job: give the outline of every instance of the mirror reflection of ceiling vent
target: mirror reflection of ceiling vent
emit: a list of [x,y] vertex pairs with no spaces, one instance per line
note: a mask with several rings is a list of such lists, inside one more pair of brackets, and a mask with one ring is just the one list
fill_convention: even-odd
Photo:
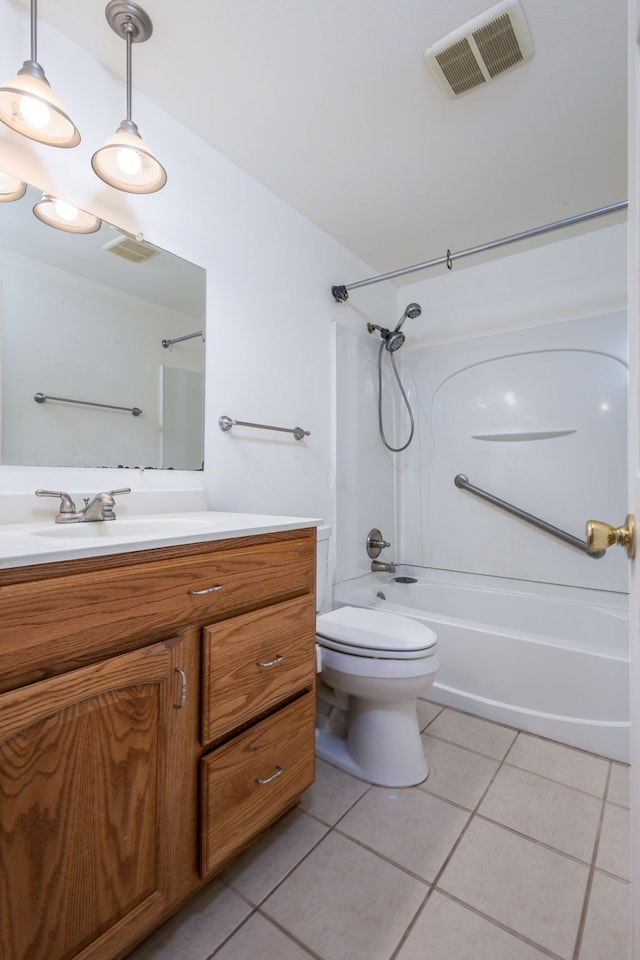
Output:
[[427,48],[424,55],[428,66],[445,94],[451,98],[458,97],[492,80],[533,56],[533,45],[522,7],[517,0],[504,0]]
[[137,240],[132,237],[123,236],[121,235],[103,245],[102,249],[117,255],[130,261],[138,263],[148,260],[158,254],[158,249],[142,241]]

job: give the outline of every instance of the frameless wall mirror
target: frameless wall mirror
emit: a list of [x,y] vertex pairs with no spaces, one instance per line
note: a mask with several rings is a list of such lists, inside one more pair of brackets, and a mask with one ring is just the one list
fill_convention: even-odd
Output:
[[22,200],[0,204],[0,335],[2,386],[0,417],[1,464],[15,465],[202,469],[205,311],[205,270],[145,241],[133,240],[105,222],[96,233],[79,235],[56,230],[35,218],[31,209],[41,198],[41,192],[29,187]]

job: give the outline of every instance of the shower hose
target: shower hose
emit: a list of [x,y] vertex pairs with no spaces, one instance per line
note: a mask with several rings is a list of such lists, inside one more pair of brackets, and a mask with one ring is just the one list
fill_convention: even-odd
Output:
[[380,436],[385,447],[392,452],[401,452],[409,446],[414,436],[414,418],[412,410],[398,373],[395,361],[394,353],[388,350],[394,374],[409,415],[410,423],[410,433],[406,443],[398,447],[394,447],[389,444],[385,436],[382,418],[382,357],[385,346],[384,340],[380,345],[378,360],[378,419]]

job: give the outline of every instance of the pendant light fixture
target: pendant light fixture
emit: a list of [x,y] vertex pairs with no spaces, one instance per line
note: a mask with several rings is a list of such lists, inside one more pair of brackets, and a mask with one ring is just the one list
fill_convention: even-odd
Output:
[[111,29],[126,40],[126,79],[127,115],[116,131],[92,157],[92,165],[95,172],[104,182],[122,191],[138,194],[155,192],[165,185],[167,177],[165,170],[142,140],[137,126],[131,118],[131,58],[132,44],[146,41],[151,36],[153,28],[151,20],[145,11],[136,3],[126,0],[110,0],[106,8],[106,17]]
[[15,177],[4,172],[0,171],[0,202],[11,202],[19,199],[25,194],[27,184]]
[[42,67],[37,61],[37,0],[31,0],[31,58],[25,61],[18,74],[0,87],[0,120],[17,132],[29,138],[44,144],[60,147],[75,147],[80,141],[80,134],[66,112],[60,100],[51,89]]
[[74,206],[59,198],[43,193],[42,198],[33,208],[33,212],[38,219],[50,226],[66,232],[78,234],[89,234],[97,231],[101,225],[101,220],[93,215]]

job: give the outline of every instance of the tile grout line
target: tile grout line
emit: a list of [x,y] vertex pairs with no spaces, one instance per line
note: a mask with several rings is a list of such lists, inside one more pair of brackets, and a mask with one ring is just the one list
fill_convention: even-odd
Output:
[[[325,960],[313,951],[305,944],[296,937],[269,914],[263,912],[262,908],[267,899],[280,888],[291,875],[335,829],[335,825],[328,824],[312,814],[304,810],[299,811],[323,826],[328,827],[326,831],[313,845],[257,903],[253,903],[240,891],[235,888],[232,882],[221,881],[251,908],[250,912],[241,923],[205,960],[211,960],[215,955],[255,913],[272,923],[288,937],[308,952],[311,956],[320,960]],[[372,785],[368,784],[367,788],[344,812],[336,822],[336,824],[368,793]],[[340,832],[336,831],[339,835],[344,836]]]
[[213,951],[212,953],[208,954],[204,960],[212,960],[229,941],[233,937],[242,929],[256,912],[256,908],[252,908],[249,913],[234,930],[229,933]]
[[[431,738],[466,751],[501,764],[504,762],[504,757],[501,759],[492,754],[486,753],[468,746],[435,734],[429,732],[428,726],[421,733],[421,740],[425,734]],[[511,744],[508,749],[510,751],[512,744]]]
[[478,812],[475,816],[482,821],[498,827],[503,830],[511,834],[528,841],[536,846],[540,847],[584,867],[590,868],[591,864],[591,858],[587,860],[582,859],[557,847],[531,836],[497,820],[495,820],[485,814]]
[[[572,790],[585,796],[600,800],[602,799],[602,795],[579,788],[553,777],[509,761],[505,761],[505,765],[513,769],[519,770],[541,778],[547,781],[564,787],[567,789]],[[606,758],[597,758],[604,761]],[[607,781],[605,777],[605,788]],[[620,804],[618,806],[624,806]]]
[[580,916],[572,960],[578,960],[582,947],[587,917],[591,899],[592,888],[595,875],[597,857],[599,849],[604,818],[611,775],[611,763],[610,761],[603,795],[600,814],[587,882]]
[[508,926],[502,922],[460,899],[442,888],[438,888],[437,892],[442,896],[451,901],[463,907],[489,923],[516,938],[552,960],[568,960],[548,948],[530,939],[523,934]]
[[326,960],[326,958],[314,950],[307,944],[301,940],[274,918],[269,915],[264,913],[257,907],[255,912],[267,922],[271,923],[275,927],[292,942],[305,951],[308,956],[314,960]]
[[437,884],[460,844],[474,818],[476,812],[494,781],[504,762],[503,757],[486,787],[472,811],[448,854],[433,880],[421,906],[406,929],[390,959],[395,960],[411,932],[420,914],[426,905],[432,894],[437,889]]

